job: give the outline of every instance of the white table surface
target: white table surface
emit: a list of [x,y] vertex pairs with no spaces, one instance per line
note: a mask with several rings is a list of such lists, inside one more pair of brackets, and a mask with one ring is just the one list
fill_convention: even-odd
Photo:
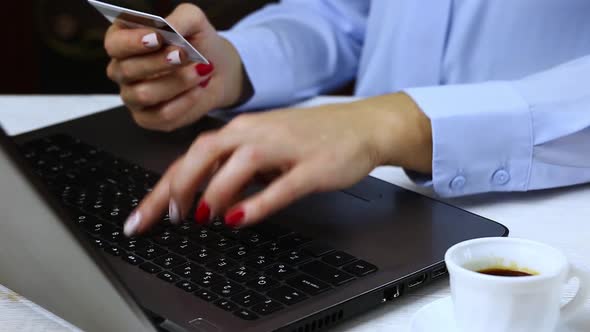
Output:
[[[526,193],[490,194],[447,201],[469,211],[497,221],[509,227],[511,236],[541,241],[561,249],[572,261],[590,267],[590,184],[577,187]],[[0,122],[7,132],[13,135],[98,111],[122,103],[117,95],[96,95],[89,96],[0,96]],[[334,331],[407,331],[413,314],[424,305],[432,301],[450,295],[447,281],[424,288],[340,325]],[[75,329],[50,313],[5,288],[0,286],[0,331],[69,331]],[[372,175],[400,186],[432,196],[433,192],[418,187],[411,183],[399,168],[383,167],[373,171]],[[590,298],[584,308],[574,319],[564,324],[560,331],[577,332],[590,332]],[[564,300],[570,298],[575,291],[575,286],[571,285],[565,289]],[[339,101],[343,100],[323,97],[311,103]]]

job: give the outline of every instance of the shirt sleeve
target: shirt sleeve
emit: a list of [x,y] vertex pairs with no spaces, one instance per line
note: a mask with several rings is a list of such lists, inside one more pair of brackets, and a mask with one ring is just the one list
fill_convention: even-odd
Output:
[[240,106],[238,110],[276,106],[289,103],[316,95],[347,82],[353,78],[356,73],[364,36],[369,2],[364,0],[284,0],[278,4],[269,5],[245,18],[229,31],[221,32],[221,35],[234,45],[241,57],[245,69],[252,83],[254,94],[246,103]]
[[424,185],[432,185],[440,196],[455,196],[495,191],[523,191],[566,186],[590,182],[590,88],[590,55],[540,73],[515,81],[500,81],[463,85],[412,88],[405,91],[419,106],[431,120],[433,134],[433,171],[431,180],[411,173],[409,174]]

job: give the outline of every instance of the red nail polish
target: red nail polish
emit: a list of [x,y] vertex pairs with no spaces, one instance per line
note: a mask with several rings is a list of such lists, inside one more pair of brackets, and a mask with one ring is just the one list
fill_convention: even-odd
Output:
[[197,73],[201,76],[205,76],[212,72],[214,68],[212,64],[206,64],[200,63],[195,66]]
[[200,83],[199,82],[199,86],[204,88],[207,87],[211,78],[210,76],[209,78],[208,78],[204,81]]
[[204,224],[208,222],[210,218],[210,208],[208,204],[204,201],[202,199],[199,203],[197,208],[195,212],[195,220],[200,224]]
[[245,214],[244,209],[240,207],[230,210],[225,216],[225,224],[231,227],[234,227],[238,225],[243,221]]

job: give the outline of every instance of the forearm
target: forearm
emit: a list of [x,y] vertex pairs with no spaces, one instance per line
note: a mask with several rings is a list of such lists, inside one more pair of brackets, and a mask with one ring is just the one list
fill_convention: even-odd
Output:
[[275,5],[271,5],[247,17],[230,30],[220,33],[237,49],[245,69],[252,82],[254,95],[241,109],[258,108],[267,108],[285,104],[316,95],[352,79],[355,74],[364,34],[364,20],[368,7],[364,2],[342,2],[333,8],[320,0],[311,2],[285,1]]

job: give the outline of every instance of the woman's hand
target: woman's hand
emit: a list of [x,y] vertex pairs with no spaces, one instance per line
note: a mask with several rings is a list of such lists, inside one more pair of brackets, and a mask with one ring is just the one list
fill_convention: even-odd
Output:
[[[430,122],[406,94],[392,94],[347,104],[335,104],[306,109],[287,109],[264,113],[241,115],[220,130],[201,134],[185,155],[178,160],[167,172],[151,193],[147,196],[126,224],[124,232],[128,235],[144,232],[153,223],[160,219],[167,205],[171,219],[176,222],[185,217],[194,201],[197,187],[211,178],[194,215],[199,223],[207,222],[212,216],[224,214],[227,225],[238,227],[250,225],[307,194],[344,188],[356,183],[368,174],[374,167],[385,164],[399,165],[416,171],[429,172],[431,168],[432,148]],[[240,201],[240,193],[257,175],[267,173],[279,174],[265,189]]]
[[136,122],[143,127],[158,130],[169,131],[193,122],[212,109],[230,106],[237,102],[242,90],[243,78],[241,61],[238,53],[230,43],[219,35],[199,8],[190,4],[182,4],[177,7],[167,19],[183,36],[210,61],[211,65],[189,63],[183,50],[175,46],[163,46],[161,36],[148,29],[130,29],[117,22],[110,27],[105,37],[105,48],[112,59],[107,69],[107,75],[120,86],[121,97],[131,112]]

